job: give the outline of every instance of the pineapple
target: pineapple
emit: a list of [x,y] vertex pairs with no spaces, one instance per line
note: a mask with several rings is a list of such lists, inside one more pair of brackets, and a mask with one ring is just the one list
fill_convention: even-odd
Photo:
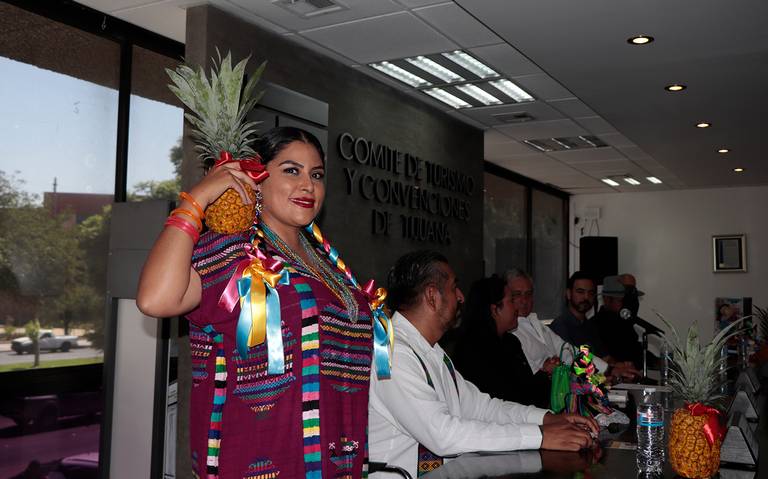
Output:
[[[218,61],[214,58],[209,80],[204,69],[200,67],[196,70],[187,65],[181,65],[175,70],[165,69],[174,84],[168,87],[191,111],[184,116],[194,127],[192,134],[197,143],[195,147],[205,168],[210,168],[219,157],[221,152],[227,152],[239,160],[256,154],[250,145],[254,140],[256,122],[245,122],[245,117],[264,93],[255,94],[254,90],[265,67],[266,61],[253,73],[243,89],[243,82],[246,65],[250,57],[240,61],[233,69],[230,52],[222,59],[217,49]],[[229,189],[207,208],[205,213],[207,226],[215,232],[229,234],[244,231],[251,227],[255,214],[255,192],[249,187],[245,187],[252,202],[246,206],[235,190]]]
[[[716,406],[725,397],[719,392],[723,382],[719,373],[720,367],[725,359],[720,356],[721,349],[731,337],[740,333],[742,329],[737,329],[738,321],[719,332],[711,342],[702,347],[698,337],[698,326],[695,322],[688,330],[687,338],[682,340],[674,327],[663,318],[661,318],[673,334],[666,338],[670,345],[674,355],[670,368],[670,384],[675,394],[684,400],[686,405],[699,403],[704,406]],[[711,445],[704,432],[704,427],[709,419],[708,415],[692,415],[686,406],[675,411],[671,420],[669,435],[669,457],[672,468],[680,476],[694,479],[711,477],[719,469],[721,438],[716,437]]]

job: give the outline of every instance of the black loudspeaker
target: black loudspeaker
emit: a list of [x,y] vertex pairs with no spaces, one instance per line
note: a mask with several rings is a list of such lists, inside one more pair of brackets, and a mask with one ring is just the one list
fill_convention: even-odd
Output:
[[592,276],[598,284],[602,284],[604,277],[618,274],[618,237],[591,236],[580,237],[580,270]]

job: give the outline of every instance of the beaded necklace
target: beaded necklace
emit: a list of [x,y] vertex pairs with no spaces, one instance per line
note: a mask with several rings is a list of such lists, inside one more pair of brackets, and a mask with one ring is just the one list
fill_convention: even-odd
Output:
[[313,265],[309,264],[265,224],[261,222],[259,231],[263,233],[263,237],[283,255],[301,266],[315,278],[325,285],[344,306],[352,322],[357,322],[359,310],[357,302],[349,289],[340,274],[332,270],[330,265],[319,256],[303,234],[299,234],[300,245]]

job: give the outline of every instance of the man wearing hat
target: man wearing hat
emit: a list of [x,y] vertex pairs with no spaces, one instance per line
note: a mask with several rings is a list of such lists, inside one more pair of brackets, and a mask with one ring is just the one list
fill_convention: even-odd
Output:
[[632,285],[634,278],[631,274],[620,276],[609,276],[604,278],[602,291],[603,305],[594,318],[605,349],[604,354],[613,358],[618,361],[631,361],[638,368],[642,367],[642,346],[634,329],[632,320],[636,313],[628,308],[629,304],[625,305],[625,297],[627,293],[626,283],[637,292],[636,287]]

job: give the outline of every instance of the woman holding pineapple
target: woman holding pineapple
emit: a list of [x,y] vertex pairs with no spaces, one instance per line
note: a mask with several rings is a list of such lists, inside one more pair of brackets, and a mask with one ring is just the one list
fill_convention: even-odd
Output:
[[[249,478],[288,477],[362,477],[366,461],[368,386],[372,357],[380,378],[389,375],[389,321],[381,309],[385,292],[358,282],[312,221],[321,209],[325,195],[323,150],[314,135],[296,128],[273,128],[257,140],[255,158],[246,162],[230,161],[226,154],[198,184],[182,196],[180,207],[173,212],[151,252],[141,277],[137,302],[143,313],[160,318],[185,314],[190,322],[193,380],[190,432],[195,477]],[[226,231],[228,213],[249,209],[252,204],[257,213],[244,232]],[[211,230],[198,237],[204,215]],[[239,205],[228,207],[219,203],[227,195]]]

